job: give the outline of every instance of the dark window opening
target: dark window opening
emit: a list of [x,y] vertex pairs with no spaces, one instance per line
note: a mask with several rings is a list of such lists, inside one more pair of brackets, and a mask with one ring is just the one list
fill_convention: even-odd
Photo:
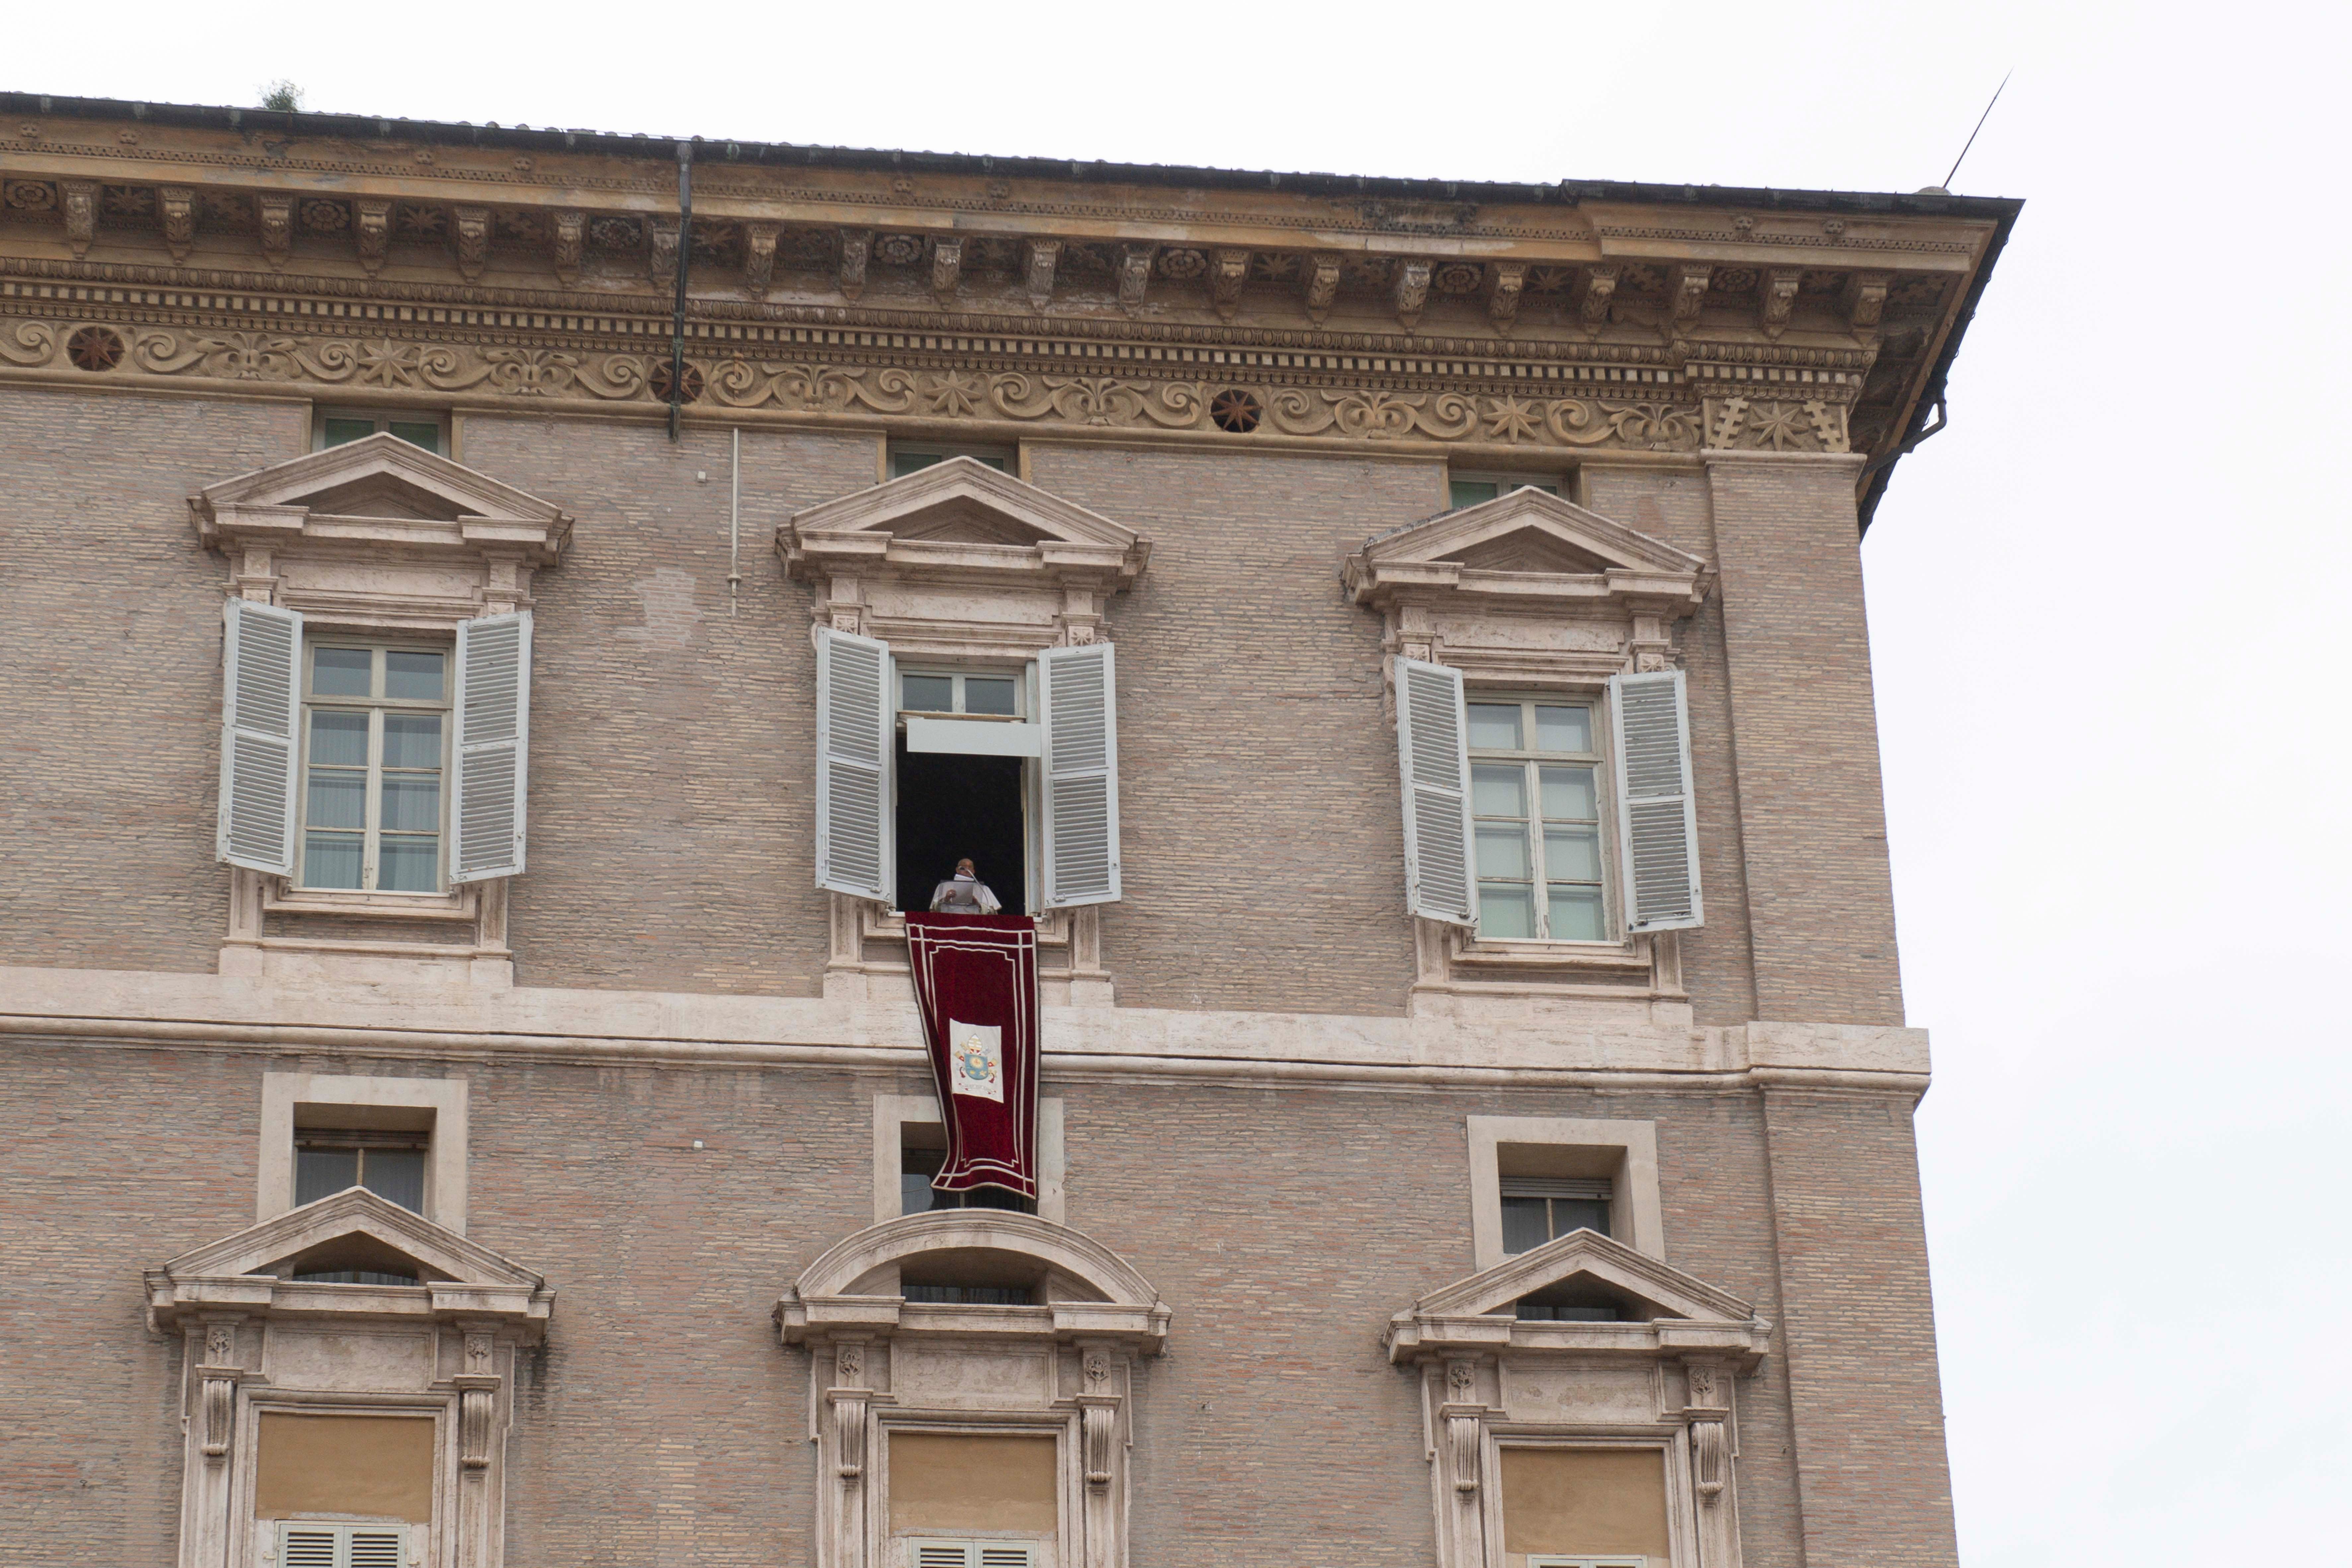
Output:
[[422,1283],[417,1276],[373,1270],[352,1269],[331,1269],[298,1272],[291,1277],[296,1283],[327,1283],[384,1286],[415,1287]]
[[1652,1314],[1588,1277],[1574,1277],[1531,1293],[1514,1303],[1514,1315],[1521,1321],[1606,1322],[1646,1321]]
[[936,885],[953,876],[959,859],[972,858],[979,879],[992,889],[1008,914],[1026,913],[1025,865],[1026,842],[1022,758],[908,752],[903,733],[896,741],[898,795],[895,822],[898,849],[897,900],[901,911],[928,911]]
[[296,1137],[296,1206],[309,1204],[359,1185],[412,1212],[423,1213],[427,1145],[424,1137],[407,1134],[302,1130]]
[[1600,1180],[1505,1181],[1501,1196],[1503,1247],[1507,1255],[1526,1252],[1580,1229],[1590,1229],[1603,1237],[1611,1236],[1612,1183]]
[[[984,1186],[960,1193],[941,1191],[929,1184],[945,1162],[944,1148],[903,1146],[901,1161],[901,1214],[909,1215],[950,1208],[989,1208],[1032,1214],[1036,1212],[1035,1201],[1001,1187]],[[918,1299],[909,1291],[908,1300]]]
[[1005,1306],[1026,1306],[1034,1304],[1034,1291],[1026,1288],[943,1284],[908,1284],[901,1287],[904,1299],[908,1301],[950,1304]]

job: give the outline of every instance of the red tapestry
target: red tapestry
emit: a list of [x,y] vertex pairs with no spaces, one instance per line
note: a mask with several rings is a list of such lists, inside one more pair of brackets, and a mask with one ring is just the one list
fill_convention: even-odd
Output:
[[1037,1193],[1035,1148],[1038,1094],[1038,1015],[1035,924],[1031,917],[908,912],[906,918],[915,990],[947,1132],[947,1156],[933,1187],[956,1193],[992,1184],[1034,1199]]

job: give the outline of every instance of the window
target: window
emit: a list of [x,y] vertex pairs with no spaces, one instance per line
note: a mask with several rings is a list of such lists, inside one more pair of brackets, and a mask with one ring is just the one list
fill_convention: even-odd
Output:
[[383,411],[331,409],[320,412],[313,450],[320,450],[363,438],[377,432],[385,432],[432,453],[446,456],[448,447],[441,419],[436,416]]
[[896,479],[958,456],[967,456],[989,468],[1003,473],[1012,474],[1015,466],[1013,454],[1009,449],[999,447],[953,446],[904,446],[893,441],[887,448],[887,478]]
[[1492,500],[1521,488],[1531,488],[1555,497],[1565,497],[1567,487],[1560,476],[1529,476],[1503,474],[1448,473],[1449,510],[1457,510]]
[[282,1522],[278,1558],[281,1568],[403,1568],[406,1530],[401,1525],[346,1524],[304,1521]]
[[424,1213],[428,1138],[421,1133],[304,1129],[296,1135],[296,1205],[305,1205],[352,1186],[361,1186],[415,1213]]
[[437,648],[314,640],[306,643],[303,816],[299,886],[314,889],[432,893],[441,889],[449,652]]
[[[901,1150],[900,1214],[914,1214],[950,1208],[992,1208],[1032,1214],[1037,1212],[1036,1202],[1003,1188],[984,1186],[960,1193],[940,1191],[930,1184],[943,1164],[946,1150],[939,1142],[943,1136],[937,1123],[902,1129],[902,1137],[907,1140]],[[919,1138],[928,1146],[917,1146]]]
[[1610,936],[1602,873],[1599,755],[1593,704],[1553,699],[1503,700],[1484,698],[1466,704],[1477,878],[1477,931],[1481,938],[1601,942]]
[[914,1538],[908,1542],[909,1552],[905,1568],[1035,1568],[1035,1548],[1027,1542],[1000,1540],[978,1540],[960,1541],[937,1538]]
[[357,1186],[461,1234],[465,1226],[468,1086],[464,1079],[353,1077],[271,1072],[263,1076],[257,1215],[264,1220]]
[[902,910],[926,910],[938,883],[953,874],[958,860],[971,858],[980,879],[992,889],[1008,913],[1030,912],[1033,765],[1023,756],[936,751],[937,731],[919,735],[906,715],[1013,721],[969,732],[959,727],[950,738],[977,744],[990,744],[1034,733],[1022,720],[1028,708],[1026,672],[899,668],[899,717],[895,744],[896,906]]
[[1520,1254],[1579,1229],[1589,1229],[1605,1237],[1611,1234],[1613,1184],[1607,1179],[1554,1179],[1505,1178],[1501,1183],[1502,1246],[1507,1254]]
[[1034,1201],[999,1190],[981,1189],[968,1194],[940,1194],[929,1184],[944,1160],[945,1131],[933,1094],[874,1096],[872,1114],[874,1151],[874,1218],[876,1223],[946,1207],[991,1208],[1036,1215],[1059,1224],[1064,1218],[1066,1151],[1064,1100],[1057,1097],[1041,1097],[1038,1106],[1037,1147],[1039,1193]]

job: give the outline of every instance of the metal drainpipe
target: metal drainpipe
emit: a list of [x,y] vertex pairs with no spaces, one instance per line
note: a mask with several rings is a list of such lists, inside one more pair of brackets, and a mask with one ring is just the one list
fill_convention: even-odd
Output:
[[677,163],[679,217],[676,269],[668,425],[669,439],[675,444],[681,440],[682,405],[684,398],[684,332],[690,252],[692,142],[680,140],[676,145]]
[[730,431],[730,570],[728,580],[730,590],[730,619],[738,614],[738,595],[741,575],[740,572],[740,432],[739,427]]

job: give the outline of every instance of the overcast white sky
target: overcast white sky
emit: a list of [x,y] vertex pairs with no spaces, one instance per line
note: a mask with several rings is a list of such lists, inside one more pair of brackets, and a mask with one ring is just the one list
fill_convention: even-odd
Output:
[[2342,810],[2351,542],[2329,458],[2347,434],[2346,8],[2325,5],[1126,5],[1035,0],[1016,6],[406,4],[391,6],[12,6],[0,49],[0,87],[54,93],[251,104],[264,79],[291,78],[316,110],[855,145],[1476,179],[1624,178],[1680,183],[1910,190],[1939,182],[2004,70],[2017,74],[1954,188],[2029,200],[1952,377],[1951,427],[1903,464],[1864,548],[1909,1017],[1933,1031],[1938,1075],[1919,1117],[1961,1543],[1969,1568],[2347,1559],[2340,1505],[2352,1468],[2341,1364],[2352,1292],[2346,1163],[2352,1073],[2341,1015],[2352,842]]

